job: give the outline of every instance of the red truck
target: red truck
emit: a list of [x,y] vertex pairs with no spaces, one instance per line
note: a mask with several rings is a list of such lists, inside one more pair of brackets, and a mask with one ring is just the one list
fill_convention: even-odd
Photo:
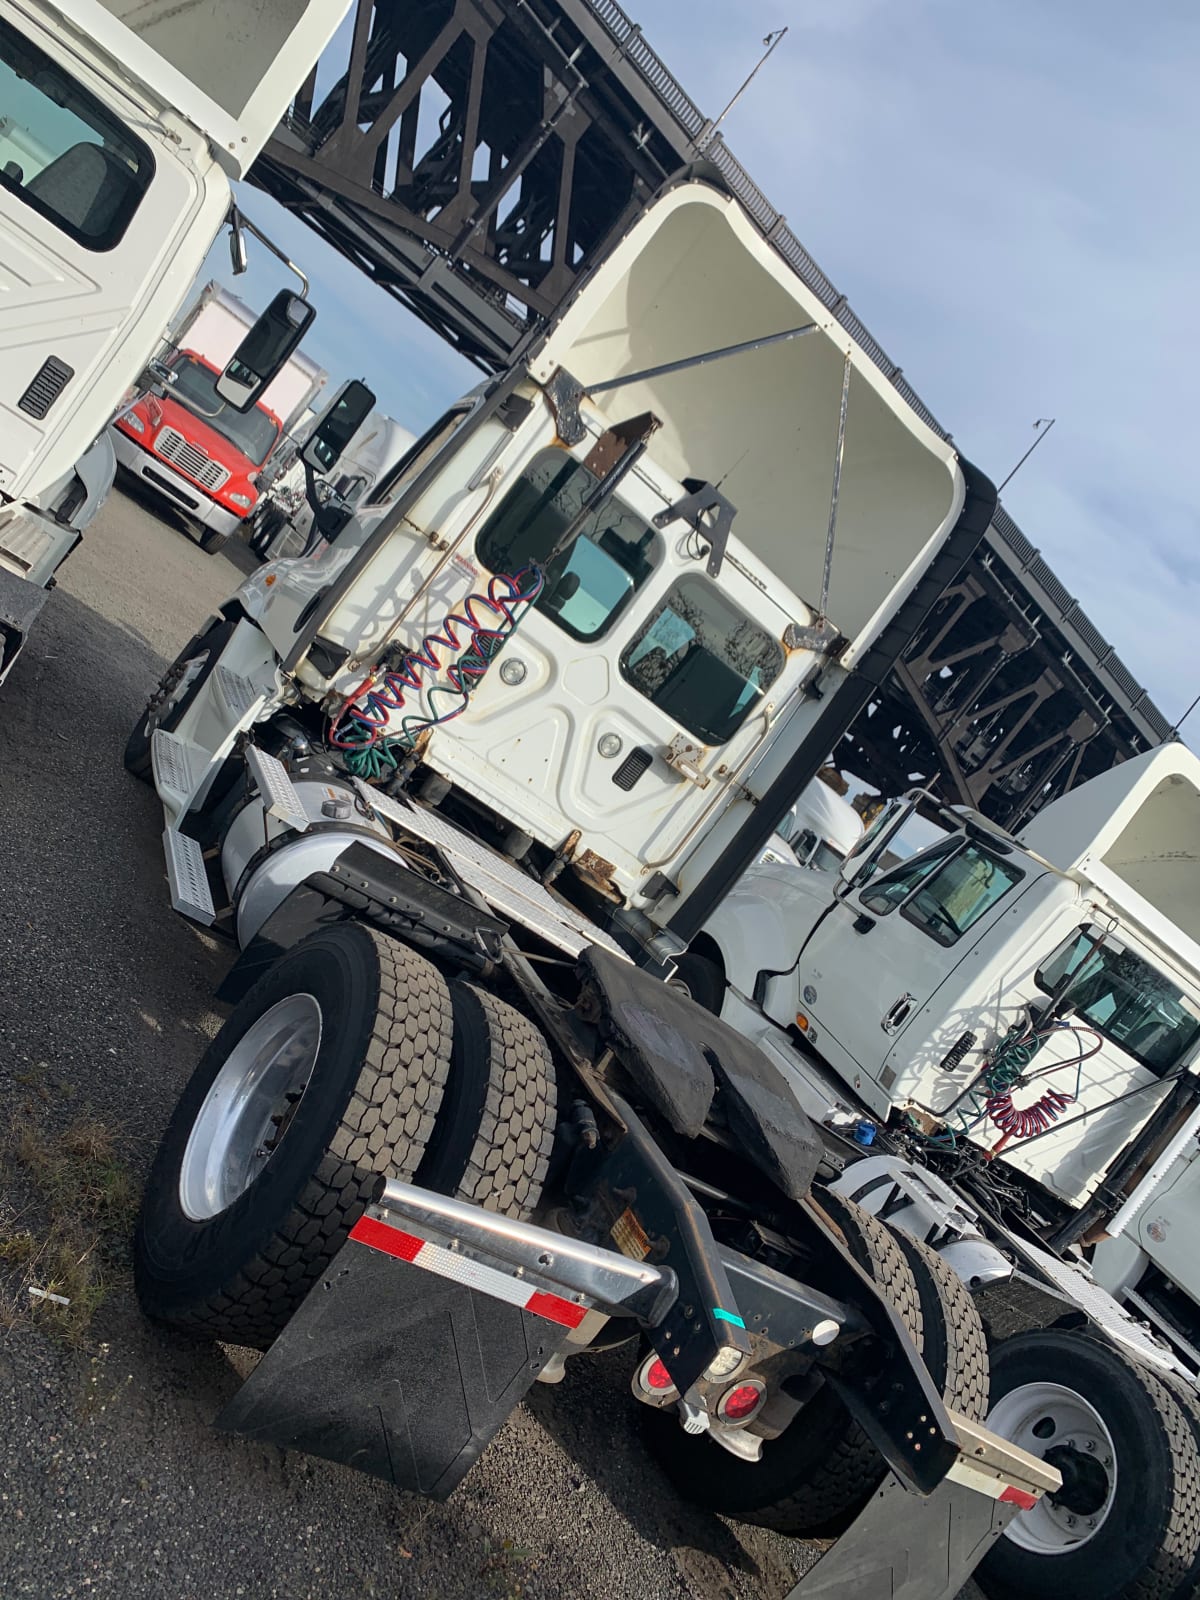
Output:
[[216,284],[208,284],[173,335],[173,349],[164,362],[165,378],[140,392],[117,415],[110,432],[122,476],[167,505],[193,530],[205,552],[216,553],[253,509],[258,497],[256,478],[288,430],[312,406],[328,375],[298,351],[268,388],[263,400],[248,412],[239,414],[216,394],[215,382],[254,319],[248,308]]

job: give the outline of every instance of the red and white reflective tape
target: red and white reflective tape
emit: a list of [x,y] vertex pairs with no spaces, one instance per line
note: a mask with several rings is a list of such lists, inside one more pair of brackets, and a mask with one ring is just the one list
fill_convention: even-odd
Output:
[[1000,1502],[1015,1505],[1023,1511],[1028,1510],[1037,1504],[1039,1496],[1007,1481],[993,1471],[989,1471],[966,1455],[961,1455],[948,1472],[948,1478]]
[[348,1234],[351,1240],[476,1290],[570,1329],[578,1327],[591,1307],[585,1300],[573,1301],[553,1293],[531,1288],[528,1282],[514,1277],[500,1269],[485,1265],[368,1215],[363,1215]]

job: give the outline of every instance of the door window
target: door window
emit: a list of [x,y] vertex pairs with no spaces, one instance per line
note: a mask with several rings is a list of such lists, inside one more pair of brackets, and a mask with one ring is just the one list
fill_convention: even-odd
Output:
[[[1039,987],[1047,994],[1064,995],[1082,1020],[1158,1075],[1174,1066],[1200,1037],[1200,1008],[1169,979],[1132,951],[1108,944],[1097,947],[1089,930],[1083,927],[1065,943],[1034,976]],[[1069,987],[1059,988],[1069,978]]]
[[721,590],[699,576],[686,576],[676,582],[620,659],[621,674],[634,688],[705,743],[719,745],[727,742],[761,701],[782,670],[785,659],[780,643],[742,612]]
[[588,516],[569,548],[551,557],[559,540],[580,513],[586,499],[600,481],[585,465],[555,447],[541,451],[514,482],[502,503],[484,525],[475,543],[478,556],[492,572],[513,574],[536,562],[543,570],[545,585],[536,607],[576,640],[591,640],[605,633],[652,570],[660,541],[650,526],[614,497]]
[[456,406],[446,413],[421,436],[408,449],[384,474],[366,502],[367,507],[387,504],[396,497],[396,493],[425,468],[469,414],[471,407]]
[[882,917],[900,906],[902,916],[944,947],[953,945],[1021,879],[1023,873],[974,844],[952,839],[884,875],[861,893],[863,907]]
[[107,251],[120,242],[154,174],[151,150],[50,58],[0,21],[0,187],[13,194],[90,251]]

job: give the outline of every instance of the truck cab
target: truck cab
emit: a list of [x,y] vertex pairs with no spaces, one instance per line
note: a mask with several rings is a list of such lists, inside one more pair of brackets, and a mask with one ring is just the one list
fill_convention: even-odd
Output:
[[214,538],[227,538],[254,507],[257,499],[256,474],[283,436],[283,422],[262,401],[243,414],[222,402],[214,387],[221,371],[198,353],[184,349],[170,363],[171,383],[161,394],[145,393],[115,419],[117,459],[122,467],[201,526],[201,543],[210,548]]
[[[519,368],[450,411],[420,444],[385,516],[368,505],[326,552],[255,575],[237,598],[262,635],[264,671],[276,659],[307,706],[331,708],[319,734],[359,778],[409,785],[489,843],[505,849],[641,939],[669,930],[676,949],[722,891],[713,869],[733,881],[758,853],[868,689],[857,669],[883,644],[885,626],[907,607],[923,610],[935,556],[975,543],[985,500],[952,448],[913,414],[874,364],[766,244],[733,200],[704,181],[674,186],[643,214]],[[494,671],[459,664],[477,638],[498,658]],[[806,772],[798,779],[783,754],[803,745]]]
[[[1181,1074],[1194,1073],[1200,1053],[1200,950],[1195,946],[1191,876],[1200,803],[1200,761],[1181,746],[1169,746],[1126,763],[1046,807],[1017,840],[973,813],[940,811],[941,832],[909,854],[901,842],[915,822],[920,796],[886,806],[836,879],[763,867],[748,877],[704,936],[726,963],[723,1014],[747,1027],[754,1012],[783,1031],[879,1120],[913,1118],[945,1150],[974,1144],[1016,1169],[1057,1201],[1077,1209],[1093,1194],[1115,1160],[1166,1101]],[[1009,1041],[1028,1038],[1028,1070],[1011,1087],[987,1086],[982,1077]]]

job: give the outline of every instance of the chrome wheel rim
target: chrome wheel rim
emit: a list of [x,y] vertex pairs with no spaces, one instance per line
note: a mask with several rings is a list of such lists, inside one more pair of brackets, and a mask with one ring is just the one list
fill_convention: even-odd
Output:
[[1118,1466],[1114,1442],[1101,1414],[1087,1399],[1065,1386],[1046,1382],[1019,1386],[993,1404],[986,1426],[1006,1439],[1042,1459],[1057,1451],[1073,1450],[1089,1465],[1098,1482],[1105,1482],[1101,1503],[1085,1511],[1074,1509],[1045,1495],[1035,1506],[1015,1517],[1005,1530],[1005,1537],[1022,1549],[1041,1557],[1069,1554],[1094,1538],[1111,1512],[1116,1494]]
[[235,1044],[204,1099],[190,1133],[180,1170],[179,1197],[183,1213],[194,1222],[208,1221],[233,1205],[260,1175],[281,1145],[310,1079],[321,1043],[322,1019],[319,1003],[308,993],[289,995],[260,1016]]

